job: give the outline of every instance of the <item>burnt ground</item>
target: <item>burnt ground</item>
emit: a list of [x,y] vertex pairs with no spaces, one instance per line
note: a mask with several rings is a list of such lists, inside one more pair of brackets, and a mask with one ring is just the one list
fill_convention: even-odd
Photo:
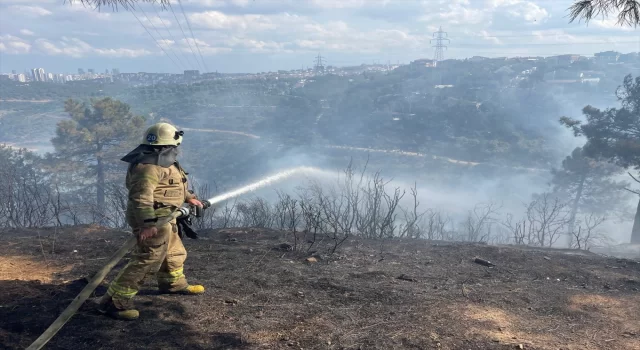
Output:
[[[93,304],[106,290],[105,283],[44,349],[449,349],[640,349],[640,265],[637,261],[603,257],[594,254],[414,240],[371,241],[351,240],[333,256],[322,255],[323,247],[319,247],[318,263],[308,263],[306,254],[278,248],[281,243],[292,242],[290,234],[272,231],[235,229],[210,232],[204,240],[186,240],[189,256],[185,269],[190,282],[203,284],[208,288],[205,295],[193,297],[158,295],[151,277],[136,300],[142,318],[135,322],[115,321],[95,313]],[[84,278],[97,271],[127,238],[127,234],[94,227],[77,227],[60,230],[12,231],[0,233],[0,349],[23,349],[40,335],[86,284]],[[491,268],[474,263],[475,256],[486,259],[497,265]],[[106,278],[111,280],[126,259]]]

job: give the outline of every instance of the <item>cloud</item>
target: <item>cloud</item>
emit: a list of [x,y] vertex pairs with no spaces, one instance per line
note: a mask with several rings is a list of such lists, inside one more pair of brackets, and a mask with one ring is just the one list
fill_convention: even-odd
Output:
[[[248,9],[259,9],[264,10],[269,9],[271,10],[278,9],[282,11],[303,11],[307,9],[340,10],[341,9],[359,9],[367,7],[382,6],[395,1],[391,0],[260,0],[260,2],[253,0],[187,0],[186,4],[201,6],[205,8],[229,8],[234,7]],[[396,3],[406,2],[406,0],[395,0]]]
[[228,30],[259,31],[275,29],[277,26],[269,16],[261,15],[227,15],[218,11],[207,11],[205,12],[190,14],[191,23],[199,27],[204,28],[218,30]]
[[8,6],[8,10],[14,14],[23,15],[30,17],[40,17],[52,15],[52,12],[42,7],[38,6],[16,5]]
[[158,43],[160,46],[167,47],[171,46],[175,44],[175,41],[166,39],[162,39],[164,40],[158,40]]
[[35,33],[27,29],[21,29],[20,32],[23,35],[30,36],[34,36],[35,34]]
[[384,29],[362,30],[349,26],[347,23],[340,21],[335,21],[324,24],[312,23],[304,25],[302,32],[304,38],[295,40],[294,43],[298,48],[314,51],[339,51],[345,53],[377,53],[395,49],[412,50],[420,47],[426,43],[428,38],[422,35],[412,34],[409,30],[400,28],[396,29]]
[[34,51],[47,55],[58,56],[67,56],[75,58],[80,58],[90,56],[119,57],[124,57],[133,58],[150,55],[151,51],[144,49],[110,48],[95,48],[78,38],[74,38],[62,37],[61,40],[55,42],[41,38],[34,41],[33,46]]
[[172,27],[172,22],[166,19],[162,19],[161,17],[154,16],[156,17],[151,16],[153,17],[145,17],[140,20],[146,24],[150,24],[154,27],[158,29],[166,27],[168,28]]
[[634,32],[635,28],[624,25],[620,25],[618,22],[617,16],[611,15],[609,16],[611,17],[604,19],[597,20],[593,20],[589,22],[600,28],[630,32]]
[[511,17],[517,19],[523,19],[528,22],[540,22],[546,20],[549,16],[547,10],[530,1],[512,1],[508,6],[497,7],[505,11]]
[[144,49],[128,49],[124,48],[110,49],[104,49],[94,48],[92,52],[100,56],[119,58],[123,57],[128,58],[133,58],[151,55],[152,53],[151,51]]
[[23,54],[28,53],[31,49],[31,44],[22,39],[21,38],[9,35],[0,35],[0,52],[8,54]]
[[420,21],[445,23],[448,25],[462,25],[466,27],[474,26],[484,28],[492,24],[507,21],[510,25],[526,23],[539,23],[545,20],[549,17],[549,12],[532,1],[520,0],[487,0],[483,3],[479,1],[462,0],[438,1],[425,1],[422,2],[424,15],[419,18]]
[[390,3],[390,0],[311,0],[311,5],[318,8],[325,9],[338,9],[355,8],[370,7],[384,5]]
[[230,47],[214,46],[203,40],[197,39],[194,41],[192,38],[180,40],[177,49],[181,52],[189,54],[196,53],[194,54],[198,55],[198,49],[203,56],[208,56],[231,52],[232,50]]
[[243,7],[247,7],[253,1],[247,0],[187,0],[186,3],[189,4],[199,5],[200,6],[210,8],[215,8],[231,6]]
[[257,53],[277,53],[290,52],[291,50],[286,48],[293,43],[287,42],[279,42],[271,40],[263,40],[247,38],[233,37],[224,42],[225,45],[235,49],[242,49],[250,52]]
[[49,4],[54,3],[57,1],[55,0],[3,0],[2,3],[7,4],[27,4],[31,5],[36,4]]
[[483,30],[475,34],[475,36],[479,37],[493,44],[499,45],[503,43],[498,37],[490,35],[486,30]]
[[[66,15],[73,15],[75,20],[81,18],[77,16],[82,16],[82,18],[105,20],[109,20],[113,17],[111,13],[103,11],[94,10],[93,8],[87,7],[78,2],[75,2],[66,7],[65,5],[64,10],[69,13]],[[119,14],[127,16],[128,11],[123,11]]]

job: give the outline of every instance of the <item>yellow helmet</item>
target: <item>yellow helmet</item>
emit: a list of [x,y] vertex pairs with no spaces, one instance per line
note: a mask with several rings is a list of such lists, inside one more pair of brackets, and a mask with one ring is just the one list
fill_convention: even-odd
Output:
[[142,144],[157,146],[169,145],[174,146],[179,146],[182,141],[183,131],[179,131],[172,125],[168,123],[157,123],[148,128],[145,134],[145,137]]

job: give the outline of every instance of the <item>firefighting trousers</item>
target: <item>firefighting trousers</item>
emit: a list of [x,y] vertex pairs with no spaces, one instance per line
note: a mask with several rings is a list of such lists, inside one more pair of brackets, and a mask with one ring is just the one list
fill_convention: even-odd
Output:
[[[173,292],[182,290],[188,287],[183,271],[183,266],[187,253],[177,232],[177,226],[172,222],[159,227],[156,235],[138,243],[135,249],[131,260],[119,273],[110,285],[107,292],[111,297],[115,306],[120,309],[129,309],[132,305],[131,300],[138,292],[140,286],[147,275],[156,273],[158,286],[161,291]],[[140,229],[133,229],[134,234],[138,234]]]

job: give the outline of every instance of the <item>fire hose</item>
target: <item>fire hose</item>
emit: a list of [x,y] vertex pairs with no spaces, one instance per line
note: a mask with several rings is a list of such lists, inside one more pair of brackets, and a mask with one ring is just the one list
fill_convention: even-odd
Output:
[[[46,329],[44,333],[33,342],[26,350],[39,350],[66,324],[93,292],[115,265],[136,245],[137,237],[132,237],[114,254],[104,267],[100,269],[83,289],[70,304],[50,326]],[[260,181],[209,199],[202,202],[204,207],[193,206],[191,207],[180,207],[171,215],[159,219],[156,225],[161,226],[175,219],[188,218],[191,216],[199,217],[203,214],[203,210],[213,205],[255,190],[262,187],[270,185],[275,182],[300,173],[318,173],[320,170],[308,167],[299,167],[281,171]]]
[[[39,350],[66,324],[82,305],[118,262],[136,245],[137,237],[130,237],[124,244],[94,276],[78,295],[74,299],[70,304],[50,326],[47,330],[30,345],[26,350]],[[210,201],[203,201],[203,207],[194,206],[178,208],[174,213],[166,217],[160,218],[155,225],[159,227],[175,219],[187,218],[192,215],[200,218],[203,214],[203,210],[211,206]]]

